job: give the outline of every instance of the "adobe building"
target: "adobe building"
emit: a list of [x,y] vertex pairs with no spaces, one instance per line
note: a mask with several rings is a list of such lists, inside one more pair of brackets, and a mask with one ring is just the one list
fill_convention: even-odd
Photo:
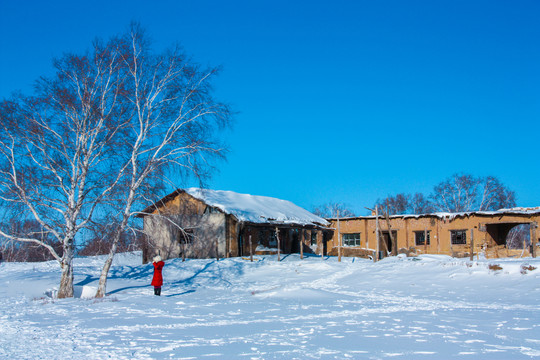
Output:
[[[540,233],[537,230],[540,219],[540,207],[533,208],[520,208],[504,209],[497,211],[485,211],[454,213],[439,213],[416,215],[395,215],[387,218],[383,216],[378,216],[379,230],[379,258],[400,253],[415,254],[442,254],[458,257],[466,257],[472,255],[484,254],[487,258],[521,256],[536,256]],[[362,216],[339,219],[339,233],[342,239],[342,256],[354,256],[371,257],[375,256],[377,248],[377,216]],[[509,249],[506,245],[506,239],[509,232],[512,228],[521,224],[527,224],[530,228],[530,237],[532,246],[525,246],[521,249]],[[332,239],[328,245],[330,255],[336,255],[339,246],[338,229],[338,218],[329,219],[334,232]]]
[[163,259],[178,258],[218,258],[242,256],[253,254],[267,254],[282,253],[326,253],[326,244],[334,231],[328,228],[329,222],[288,201],[262,196],[256,196],[228,191],[222,191],[194,188],[176,190],[145,209],[139,217],[143,217],[145,240],[143,247],[143,263],[149,262],[156,255],[160,255]]

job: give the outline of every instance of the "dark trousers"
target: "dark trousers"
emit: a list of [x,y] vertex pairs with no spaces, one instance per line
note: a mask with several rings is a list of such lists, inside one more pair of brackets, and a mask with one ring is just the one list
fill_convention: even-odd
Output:
[[154,293],[156,296],[160,296],[161,292],[161,287],[156,287],[155,285],[154,289]]

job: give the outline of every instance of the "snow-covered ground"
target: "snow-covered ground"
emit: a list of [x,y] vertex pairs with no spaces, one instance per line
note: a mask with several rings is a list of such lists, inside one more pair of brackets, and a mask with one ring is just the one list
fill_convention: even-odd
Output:
[[[140,265],[140,254],[124,254],[117,257],[111,270],[107,297],[103,299],[85,298],[96,285],[103,258],[76,258],[75,277],[77,298],[58,300],[49,296],[59,280],[59,270],[56,262],[36,263],[1,263],[0,271],[0,358],[13,359],[362,359],[521,359],[540,358],[540,261],[535,259],[511,259],[470,261],[442,256],[421,256],[417,258],[388,258],[376,264],[364,259],[346,258],[340,263],[334,258],[308,257],[301,261],[297,255],[285,256],[279,263],[274,256],[259,257],[254,263],[238,258],[219,260],[168,260],[164,269],[165,282],[161,298],[154,295],[150,285],[152,265]],[[503,270],[489,270],[489,264],[498,264]],[[524,264],[538,269],[522,270]]]

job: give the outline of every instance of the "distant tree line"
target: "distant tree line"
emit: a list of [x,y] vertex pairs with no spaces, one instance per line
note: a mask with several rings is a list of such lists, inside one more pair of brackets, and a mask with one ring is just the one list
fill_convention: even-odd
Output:
[[[506,186],[497,178],[493,176],[478,177],[468,174],[458,173],[453,175],[436,185],[431,193],[427,195],[418,192],[413,194],[401,193],[390,195],[383,199],[378,199],[372,207],[378,206],[382,214],[394,215],[407,214],[424,214],[436,212],[449,212],[492,211],[516,206],[516,194]],[[313,213],[324,218],[340,217],[353,217],[357,215],[347,204],[340,202],[329,202],[312,208]]]
[[330,218],[338,216],[343,217],[354,217],[355,213],[351,210],[349,206],[343,203],[337,202],[329,202],[312,208],[312,213],[323,218]]
[[427,195],[420,193],[411,194],[401,193],[377,200],[374,206],[378,205],[381,211],[389,215],[408,214],[422,214],[436,212],[446,212],[495,211],[504,208],[516,207],[516,199],[515,192],[506,187],[499,179],[493,176],[478,177],[468,174],[454,174],[435,186],[431,194]]
[[[378,200],[373,206],[379,206],[382,214],[394,215],[405,214],[423,214],[437,212],[449,212],[494,211],[506,208],[516,207],[516,194],[506,186],[497,178],[493,176],[478,177],[468,174],[459,173],[451,176],[435,186],[431,194],[427,195],[420,193],[411,194],[401,193]],[[507,237],[507,247],[512,248],[522,248],[524,242],[529,244],[529,225],[522,224],[512,228]]]

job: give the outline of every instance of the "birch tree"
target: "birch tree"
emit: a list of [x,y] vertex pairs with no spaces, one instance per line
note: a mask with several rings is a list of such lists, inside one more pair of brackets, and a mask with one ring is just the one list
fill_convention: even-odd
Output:
[[[10,215],[22,221],[32,219],[39,224],[42,231],[16,232],[5,226],[0,226],[0,235],[11,240],[32,243],[45,247],[62,267],[58,298],[73,297],[73,259],[76,236],[89,222],[101,201],[114,186],[115,180],[111,178],[103,162],[111,156],[112,141],[122,126],[122,110],[117,101],[122,90],[122,80],[119,76],[118,67],[120,63],[114,45],[95,42],[91,54],[79,55],[66,54],[54,62],[55,74],[52,78],[42,78],[36,83],[34,96],[17,95],[1,102],[0,108],[0,198],[3,203],[4,216]],[[43,238],[52,238],[62,244],[61,254]]]
[[401,193],[394,196],[390,195],[381,200],[377,200],[374,206],[378,205],[389,215],[412,214],[423,214],[433,212],[434,210],[433,206],[430,200],[421,193],[416,193],[413,195]]
[[[103,297],[106,293],[107,278],[121,235],[131,227],[131,220],[138,210],[134,206],[148,200],[147,196],[156,185],[163,182],[165,176],[177,177],[181,174],[204,179],[212,168],[208,160],[213,157],[222,157],[225,150],[215,137],[216,130],[228,124],[231,116],[229,107],[217,101],[212,94],[212,81],[218,71],[214,68],[203,68],[190,59],[177,46],[158,54],[152,51],[148,39],[139,25],[133,23],[129,32],[122,37],[122,68],[127,79],[125,95],[123,99],[130,108],[129,129],[122,145],[125,150],[126,168],[120,189],[115,192],[121,195],[114,203],[122,205],[119,212],[118,225],[109,254],[104,264],[99,281],[97,297]],[[124,165],[117,172],[123,172]]]
[[346,204],[338,202],[329,202],[318,206],[317,206],[312,209],[312,213],[318,216],[325,218],[329,218],[336,217],[338,212],[341,217],[354,217],[355,215],[353,211]]
[[515,193],[502,184],[497,178],[492,176],[482,177],[475,177],[469,174],[455,174],[435,186],[431,197],[435,207],[439,211],[455,212],[476,211],[494,211],[502,208],[506,208],[515,206]]

